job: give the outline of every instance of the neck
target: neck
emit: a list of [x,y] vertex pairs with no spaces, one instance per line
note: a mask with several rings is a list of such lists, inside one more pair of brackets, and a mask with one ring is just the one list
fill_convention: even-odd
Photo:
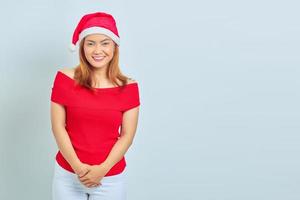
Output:
[[108,78],[106,74],[107,67],[106,69],[106,67],[103,67],[99,68],[94,68],[93,73],[93,79],[95,83],[96,86],[103,85],[104,85],[108,82]]

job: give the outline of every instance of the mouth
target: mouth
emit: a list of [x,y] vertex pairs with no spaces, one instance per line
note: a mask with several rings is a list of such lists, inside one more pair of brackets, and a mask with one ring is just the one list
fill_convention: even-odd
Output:
[[93,56],[91,57],[95,60],[93,61],[100,62],[103,60],[104,60],[105,56]]

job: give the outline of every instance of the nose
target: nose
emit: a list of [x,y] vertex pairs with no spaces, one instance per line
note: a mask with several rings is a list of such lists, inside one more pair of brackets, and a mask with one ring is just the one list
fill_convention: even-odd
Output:
[[101,45],[99,44],[97,44],[94,50],[95,53],[97,54],[101,52],[102,50]]

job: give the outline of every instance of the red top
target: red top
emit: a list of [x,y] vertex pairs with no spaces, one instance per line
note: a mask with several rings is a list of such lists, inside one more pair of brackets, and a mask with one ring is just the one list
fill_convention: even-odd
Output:
[[[112,148],[118,139],[119,135],[119,129],[122,122],[122,118],[123,112],[140,105],[138,84],[135,82],[122,86],[106,88],[96,88],[96,94],[84,87],[76,84],[75,80],[58,70],[52,87],[51,100],[64,106],[66,111],[66,126],[65,126],[75,151],[80,161],[87,164],[93,165],[100,164],[106,159]],[[125,169],[126,165],[125,156],[119,162],[115,164],[105,176],[109,176],[119,174]],[[69,171],[75,173],[71,166],[69,164],[64,158],[60,151],[56,155],[56,160],[60,166]]]

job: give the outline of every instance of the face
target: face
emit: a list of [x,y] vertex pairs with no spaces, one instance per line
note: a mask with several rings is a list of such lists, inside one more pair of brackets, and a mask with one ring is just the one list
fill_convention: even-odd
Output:
[[115,44],[113,40],[109,37],[103,34],[92,34],[87,36],[86,37],[83,46],[85,56],[87,60],[93,67],[98,68],[102,68],[107,67],[113,56],[115,48]]

